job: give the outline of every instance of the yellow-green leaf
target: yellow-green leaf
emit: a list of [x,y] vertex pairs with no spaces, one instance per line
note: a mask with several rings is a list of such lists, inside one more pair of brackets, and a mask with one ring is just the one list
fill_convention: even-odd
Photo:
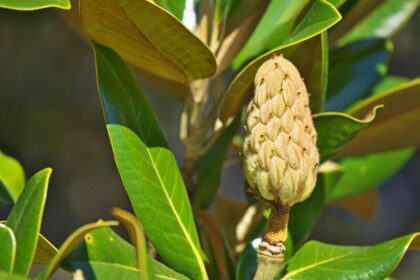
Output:
[[216,72],[215,58],[208,48],[173,16],[158,6],[145,0],[81,0],[80,5],[81,20],[85,31],[92,41],[111,47],[122,56],[122,58],[131,64],[143,70],[172,81],[188,83],[194,80],[210,76]]
[[36,264],[46,264],[53,259],[56,254],[58,253],[58,249],[45,237],[41,234],[39,236],[34,259],[33,263]]
[[67,10],[71,8],[71,4],[69,0],[0,0],[0,8],[5,8],[14,10],[25,11],[29,11],[47,8],[53,7],[54,8],[58,8]]

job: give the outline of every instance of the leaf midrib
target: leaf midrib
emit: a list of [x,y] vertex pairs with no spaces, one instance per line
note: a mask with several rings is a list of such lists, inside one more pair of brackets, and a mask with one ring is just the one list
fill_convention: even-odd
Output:
[[321,265],[346,257],[352,254],[352,252],[348,252],[348,253],[338,256],[318,262],[312,264],[307,266],[305,266],[286,274],[281,280],[286,280],[293,276],[298,274],[302,272]]
[[148,147],[146,147],[146,150],[150,160],[152,164],[152,166],[161,185],[164,192],[166,198],[170,207],[173,212],[176,219],[180,227],[192,249],[195,257],[196,257],[200,270],[201,276],[202,274],[203,279],[207,279],[206,275],[206,271],[201,260],[201,258],[200,254],[195,246],[195,245],[184,225],[183,222],[177,212],[175,206],[174,206],[166,189],[166,186],[163,181],[161,177],[151,153]]

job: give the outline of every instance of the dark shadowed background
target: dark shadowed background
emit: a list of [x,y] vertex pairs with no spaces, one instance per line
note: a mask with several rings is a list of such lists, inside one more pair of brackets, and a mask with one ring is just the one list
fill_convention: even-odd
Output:
[[[71,30],[53,9],[27,13],[0,10],[0,149],[19,160],[23,165],[28,177],[47,165],[54,169],[49,191],[42,231],[55,245],[60,245],[68,235],[81,225],[100,219],[110,218],[110,209],[116,206],[129,209],[129,203],[117,173],[106,132],[96,88],[93,56],[89,45]],[[420,230],[420,152],[395,176],[379,188],[380,198],[377,213],[371,221],[366,221],[341,209],[329,207],[317,225],[312,238],[338,244],[373,244],[408,233]],[[420,13],[416,13],[408,26],[394,38],[394,52],[389,70],[390,74],[414,78],[420,75]],[[182,150],[182,146],[178,139],[178,121],[182,104],[169,97],[155,93],[144,87],[178,158]],[[408,254],[394,276],[398,279],[420,279],[420,252]],[[237,199],[242,197],[242,180],[237,183],[239,167],[229,167],[225,172],[222,183],[235,188],[222,191]],[[0,220],[6,217],[9,207],[3,205],[0,209]]]

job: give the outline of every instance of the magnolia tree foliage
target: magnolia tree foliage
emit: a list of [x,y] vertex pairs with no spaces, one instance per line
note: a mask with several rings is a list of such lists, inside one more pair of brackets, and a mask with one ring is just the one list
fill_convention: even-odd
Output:
[[[419,248],[418,233],[413,233],[379,244],[368,246],[341,246],[308,240],[313,226],[327,205],[351,197],[361,198],[400,169],[411,157],[420,143],[420,80],[387,75],[387,65],[392,49],[391,39],[408,21],[419,5],[419,0],[348,1],[344,0],[193,0],[197,22],[192,32],[182,22],[186,4],[184,0],[82,0],[78,3],[67,0],[0,0],[0,8],[24,11],[52,8],[79,15],[81,30],[92,46],[96,67],[98,92],[117,169],[135,214],[119,209],[112,209],[115,220],[92,223],[78,228],[58,249],[41,234],[40,229],[52,168],[43,169],[27,180],[19,162],[4,153],[0,153],[0,202],[14,205],[7,219],[0,224],[0,279],[27,279],[33,263],[44,266],[37,279],[49,279],[59,267],[75,274],[76,279],[254,279],[257,268],[257,251],[277,252],[270,242],[258,246],[261,239],[268,241],[281,233],[281,261],[277,263],[275,274],[264,268],[267,263],[259,261],[259,274],[256,279],[384,279],[392,273],[408,250]],[[184,145],[184,156],[179,168],[165,136],[137,78],[154,86],[156,91],[173,96],[185,106],[179,118],[179,136]],[[224,163],[233,158],[240,164],[244,163],[247,178],[235,178],[234,192],[247,192],[248,202],[233,202],[217,194]],[[131,242],[126,241],[113,230],[120,223],[127,228]],[[237,156],[244,144],[244,155]],[[346,204],[349,211],[356,205]]]

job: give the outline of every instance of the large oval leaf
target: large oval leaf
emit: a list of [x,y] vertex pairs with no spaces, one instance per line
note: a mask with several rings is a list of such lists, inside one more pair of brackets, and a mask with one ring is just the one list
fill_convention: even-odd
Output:
[[293,45],[289,47],[279,48],[263,55],[252,62],[238,74],[228,88],[223,101],[219,118],[224,124],[228,124],[250,98],[255,75],[259,67],[275,53],[282,53],[288,59],[294,63],[299,70],[311,95],[311,100],[310,105],[314,113],[321,110],[325,92],[327,69],[326,47],[325,33],[297,45]]
[[71,4],[69,0],[0,0],[0,8],[4,8],[22,11],[28,11],[42,9],[52,7],[63,9],[67,10],[71,8]]
[[16,241],[15,236],[13,232],[10,228],[3,224],[0,224],[0,271],[4,271],[10,273],[12,272],[14,266],[16,254]]
[[191,208],[186,191],[173,154],[167,148],[157,147],[147,147],[133,131],[121,125],[108,125],[108,130],[116,163],[123,182],[135,211],[144,226],[149,238],[156,247],[163,259],[178,271],[183,272],[195,279],[207,279],[206,273]]
[[39,234],[40,232],[41,224],[47,193],[48,184],[52,169],[46,168],[33,175],[27,183],[7,219],[6,225],[13,230],[16,238],[16,260],[13,268],[13,272],[18,274],[27,275],[31,266],[34,257]]
[[303,280],[310,279],[349,279],[362,280],[383,279],[392,273],[410,247],[419,249],[420,241],[419,239],[420,233],[415,233],[373,246],[355,247],[357,246],[339,246],[326,244],[314,241],[309,242],[302,247],[290,260],[287,267],[287,274],[281,278],[281,280],[292,279],[299,279]]
[[337,42],[342,45],[362,39],[378,37],[381,38],[388,38],[395,34],[400,29],[404,26],[417,9],[420,3],[418,0],[385,0],[374,8],[367,16],[360,21]]
[[103,108],[108,126],[108,130],[115,158],[119,172],[132,204],[134,211],[143,224],[145,232],[148,237],[156,247],[163,259],[171,266],[195,279],[206,279],[206,273],[191,208],[185,188],[175,159],[168,147],[164,136],[156,119],[141,91],[130,72],[116,53],[110,49],[96,45],[95,49],[99,91]]
[[19,196],[22,191],[25,184],[25,176],[24,171],[22,167],[18,161],[11,157],[5,154],[0,151],[0,202],[13,203],[17,200]]
[[87,280],[105,279],[122,279],[126,280],[149,279],[166,280],[164,279],[183,280],[188,280],[186,277],[170,269],[164,265],[149,257],[148,260],[150,271],[152,278],[139,278],[139,271],[137,265],[135,248],[123,239],[108,227],[104,227],[85,234],[83,237],[83,241],[74,252],[65,259],[62,264],[64,268],[70,271],[74,271],[78,269],[82,270],[84,275]]
[[364,129],[375,119],[377,110],[383,106],[375,106],[372,111],[367,114],[364,119],[358,119],[344,113],[334,112],[321,113],[314,115],[314,124],[318,135],[317,146],[320,153],[321,161],[324,161],[338,152],[352,139],[362,130]]
[[399,149],[410,146],[416,146],[420,145],[420,78],[391,89],[383,93],[372,96],[354,107],[350,109],[348,113],[356,117],[363,116],[373,106],[380,104],[384,104],[384,108],[381,113],[373,123],[344,147],[339,156],[353,156]]
[[132,65],[161,77],[177,82],[188,83],[194,80],[211,76],[216,70],[216,64],[215,59],[209,49],[174,17],[158,6],[145,0],[81,0],[80,12],[83,26],[88,36],[95,42],[106,45],[114,49],[127,61]]

